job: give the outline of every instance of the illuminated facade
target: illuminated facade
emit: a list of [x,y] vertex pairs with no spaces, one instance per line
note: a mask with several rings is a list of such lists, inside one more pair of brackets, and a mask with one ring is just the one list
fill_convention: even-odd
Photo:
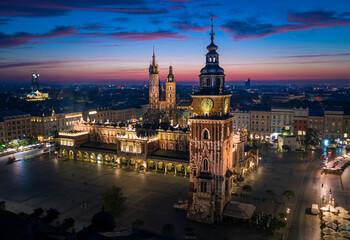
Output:
[[32,115],[31,120],[33,131],[33,136],[35,136],[39,138],[39,140],[43,140],[48,138],[50,136],[54,135],[56,131],[70,130],[74,128],[74,124],[79,121],[82,117],[82,113],[80,112],[68,113],[63,113],[55,114],[54,110],[52,110],[51,115],[45,116],[44,113],[40,116],[33,116]]
[[229,115],[231,94],[225,88],[225,76],[224,71],[219,65],[219,54],[215,51],[219,48],[214,44],[214,34],[212,25],[211,42],[207,48],[208,52],[206,55],[206,66],[202,68],[199,77],[200,83],[199,90],[192,95],[193,100],[192,104],[194,115],[190,120],[190,178],[189,195],[187,216],[189,219],[208,223],[212,223],[216,220],[221,220],[223,211],[226,204],[230,199],[233,186],[233,173],[234,169],[233,156],[233,117]]
[[31,115],[20,111],[3,111],[1,112],[0,113],[0,137],[3,141],[7,142],[11,140],[15,140],[33,136],[33,134],[31,122]]
[[159,128],[159,125],[139,125],[135,123],[126,125],[120,124],[102,123],[96,123],[81,121],[76,123],[74,130],[59,132],[58,143],[60,147],[59,154],[60,158],[67,158],[73,160],[88,162],[98,164],[113,165],[119,167],[131,168],[137,170],[149,170],[177,175],[181,174],[185,176],[189,175],[188,144],[189,131],[186,129],[170,128],[166,129]]
[[178,119],[181,117],[177,111],[176,104],[176,80],[173,73],[173,68],[171,65],[169,68],[169,73],[165,81],[165,87],[161,87],[159,76],[159,68],[156,62],[154,53],[153,51],[152,61],[149,67],[149,109],[144,118],[146,122],[151,123],[169,123],[173,125],[178,124]]

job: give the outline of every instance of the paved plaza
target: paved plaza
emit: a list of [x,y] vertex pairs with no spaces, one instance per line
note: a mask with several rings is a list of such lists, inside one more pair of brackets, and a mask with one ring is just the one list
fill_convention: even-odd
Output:
[[[9,210],[16,212],[25,212],[29,213],[34,209],[40,207],[45,209],[56,208],[61,214],[61,219],[71,217],[75,219],[77,230],[90,224],[91,217],[102,208],[101,194],[106,187],[117,186],[122,188],[124,194],[127,198],[125,211],[117,222],[117,229],[124,229],[130,227],[133,220],[137,218],[144,220],[146,229],[151,231],[160,232],[163,225],[170,223],[174,224],[177,236],[183,239],[186,226],[193,228],[200,239],[218,239],[222,237],[245,239],[265,239],[261,235],[249,229],[222,223],[213,226],[196,222],[188,221],[184,211],[173,209],[173,203],[180,199],[187,199],[188,183],[188,178],[152,173],[139,173],[134,170],[120,169],[113,167],[73,161],[63,161],[47,154],[42,154],[42,150],[32,150],[28,152],[17,154],[18,161],[10,165],[6,164],[6,157],[0,158],[0,200],[5,200]],[[289,203],[294,211],[287,217],[294,220],[289,221],[286,233],[289,239],[317,239],[320,234],[318,217],[305,214],[305,209],[316,203],[322,204],[322,194],[321,183],[327,190],[331,188],[337,203],[349,210],[350,202],[350,169],[346,170],[342,176],[320,174],[321,162],[316,152],[303,158],[297,153],[278,153],[264,147],[260,150],[261,162],[259,167],[253,172],[247,175],[244,182],[238,184],[234,189],[240,194],[243,184],[250,184],[253,188],[249,201],[257,206],[257,212],[271,213],[276,214],[287,207],[280,204],[274,204],[263,199],[268,197],[264,191],[271,188],[275,193],[277,202],[284,190],[291,190],[296,193],[296,198]],[[237,200],[248,201],[241,198],[238,193]],[[343,153],[334,152],[333,157]]]
[[76,229],[78,230],[85,226],[89,225],[92,217],[95,213],[101,210],[102,205],[101,194],[106,187],[117,186],[122,188],[124,194],[127,198],[126,209],[121,218],[117,220],[117,229],[124,229],[130,227],[133,220],[137,218],[142,219],[145,223],[145,228],[152,231],[160,232],[162,227],[168,223],[174,224],[177,236],[183,238],[186,226],[193,228],[200,239],[218,239],[223,236],[233,240],[237,236],[246,236],[240,239],[265,239],[255,232],[247,229],[225,224],[217,224],[213,226],[196,222],[188,221],[184,211],[173,209],[173,203],[180,199],[187,199],[188,187],[189,182],[188,178],[178,177],[148,172],[144,173],[139,173],[134,170],[121,169],[81,162],[65,161],[52,157],[47,154],[41,154],[41,150],[34,150],[30,152],[18,154],[16,158],[21,160],[9,165],[5,165],[6,157],[0,158],[0,199],[5,201],[9,210],[16,212],[25,212],[30,213],[34,209],[40,207],[45,209],[56,208],[61,214],[60,219],[71,217],[76,220]]

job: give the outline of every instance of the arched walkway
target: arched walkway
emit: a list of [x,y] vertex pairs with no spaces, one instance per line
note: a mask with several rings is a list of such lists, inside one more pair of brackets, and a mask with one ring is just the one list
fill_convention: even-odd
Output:
[[81,161],[83,160],[83,157],[81,152],[79,150],[76,155],[76,160]]
[[164,170],[164,166],[163,162],[159,162],[157,165],[157,169],[160,170]]
[[91,153],[90,156],[90,162],[92,163],[96,163],[96,155],[93,153]]
[[66,150],[64,148],[62,151],[62,158],[64,159],[68,159],[68,154]]
[[84,154],[84,158],[82,159],[86,162],[89,162],[90,160],[89,154],[86,152]]
[[97,163],[99,164],[103,164],[103,156],[100,154],[98,154],[97,157]]
[[70,160],[74,160],[74,153],[71,149],[69,152],[69,158]]
[[154,161],[149,161],[148,164],[148,169],[153,170],[156,168],[155,165]]
[[185,176],[189,176],[190,174],[190,166],[189,166],[185,168]]
[[166,172],[174,172],[174,165],[172,163],[168,163],[166,167]]
[[127,161],[125,157],[122,157],[121,160],[121,164],[123,165],[127,165]]
[[111,164],[111,160],[109,155],[105,155],[104,160],[104,164]]
[[128,161],[129,168],[134,169],[135,167],[136,162],[135,161],[133,158],[130,158]]

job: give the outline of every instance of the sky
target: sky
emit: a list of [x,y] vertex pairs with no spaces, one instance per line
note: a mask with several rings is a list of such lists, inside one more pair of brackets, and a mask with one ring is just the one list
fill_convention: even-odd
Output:
[[316,1],[302,0],[285,1],[267,0],[214,1],[200,0],[166,0],[158,1],[124,0],[0,0],[0,82],[29,82],[31,77],[30,73],[34,70],[39,71],[41,82],[71,82],[76,83],[93,82],[148,81],[148,67],[151,59],[153,46],[160,69],[161,81],[167,77],[169,64],[173,65],[175,78],[178,82],[197,81],[200,69],[205,65],[206,46],[210,43],[210,18],[214,18],[215,44],[219,45],[220,65],[225,69],[226,81],[241,81],[251,77],[252,81],[265,80],[329,80],[350,79],[350,0],[320,0]]

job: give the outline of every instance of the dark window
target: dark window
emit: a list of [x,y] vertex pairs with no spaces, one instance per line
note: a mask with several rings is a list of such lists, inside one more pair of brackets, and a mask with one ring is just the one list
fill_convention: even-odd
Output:
[[207,78],[207,83],[206,84],[207,86],[211,86],[211,79],[209,78]]
[[220,87],[221,86],[221,82],[220,78],[216,78],[216,87]]
[[203,162],[203,171],[208,171],[208,161],[205,159]]
[[200,191],[203,192],[207,192],[207,183],[205,182],[201,182],[200,187],[201,187]]
[[208,140],[209,138],[209,134],[208,130],[204,130],[203,134],[203,138],[204,140]]

